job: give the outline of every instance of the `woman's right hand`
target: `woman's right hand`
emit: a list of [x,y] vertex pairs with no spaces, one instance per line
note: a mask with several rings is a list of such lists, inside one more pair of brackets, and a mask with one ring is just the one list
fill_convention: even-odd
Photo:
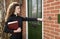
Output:
[[15,33],[21,32],[21,28],[20,27],[16,30],[14,30],[14,34]]

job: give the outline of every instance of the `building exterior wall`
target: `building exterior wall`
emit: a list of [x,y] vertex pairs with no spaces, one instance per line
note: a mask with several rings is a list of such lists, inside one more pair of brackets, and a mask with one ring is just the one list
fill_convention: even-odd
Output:
[[[21,15],[24,17],[26,17],[26,0],[22,0],[21,12]],[[23,39],[26,39],[26,22],[24,20],[23,25]]]
[[58,24],[58,14],[60,14],[59,9],[60,11],[60,0],[43,0],[43,4],[44,12],[43,10],[44,14],[43,16],[45,17],[43,17],[44,21],[44,39],[60,39],[60,24]]

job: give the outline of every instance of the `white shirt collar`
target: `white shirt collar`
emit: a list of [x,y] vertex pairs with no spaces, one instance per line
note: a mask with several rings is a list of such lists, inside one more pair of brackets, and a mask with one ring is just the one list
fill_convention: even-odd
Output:
[[16,11],[14,14],[17,16],[17,15]]

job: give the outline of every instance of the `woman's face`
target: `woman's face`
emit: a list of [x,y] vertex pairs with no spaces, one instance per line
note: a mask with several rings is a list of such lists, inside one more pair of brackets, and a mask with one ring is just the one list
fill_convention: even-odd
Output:
[[15,11],[15,13],[19,14],[20,12],[20,6],[16,6]]

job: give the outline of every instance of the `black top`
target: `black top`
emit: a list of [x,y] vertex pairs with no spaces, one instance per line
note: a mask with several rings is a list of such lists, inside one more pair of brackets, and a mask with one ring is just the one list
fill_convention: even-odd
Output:
[[[20,28],[21,26],[21,30],[23,25],[22,26],[23,22],[24,21],[37,21],[37,19],[35,18],[29,18],[25,17],[17,16],[13,14],[8,18],[8,19],[6,23],[5,22],[4,32],[9,33],[11,33],[13,36],[14,34],[12,34],[13,32],[13,30],[8,29],[8,22],[16,21],[17,19],[19,26]],[[18,37],[22,36],[22,32],[19,33],[15,34],[17,36],[17,34],[20,36]]]

